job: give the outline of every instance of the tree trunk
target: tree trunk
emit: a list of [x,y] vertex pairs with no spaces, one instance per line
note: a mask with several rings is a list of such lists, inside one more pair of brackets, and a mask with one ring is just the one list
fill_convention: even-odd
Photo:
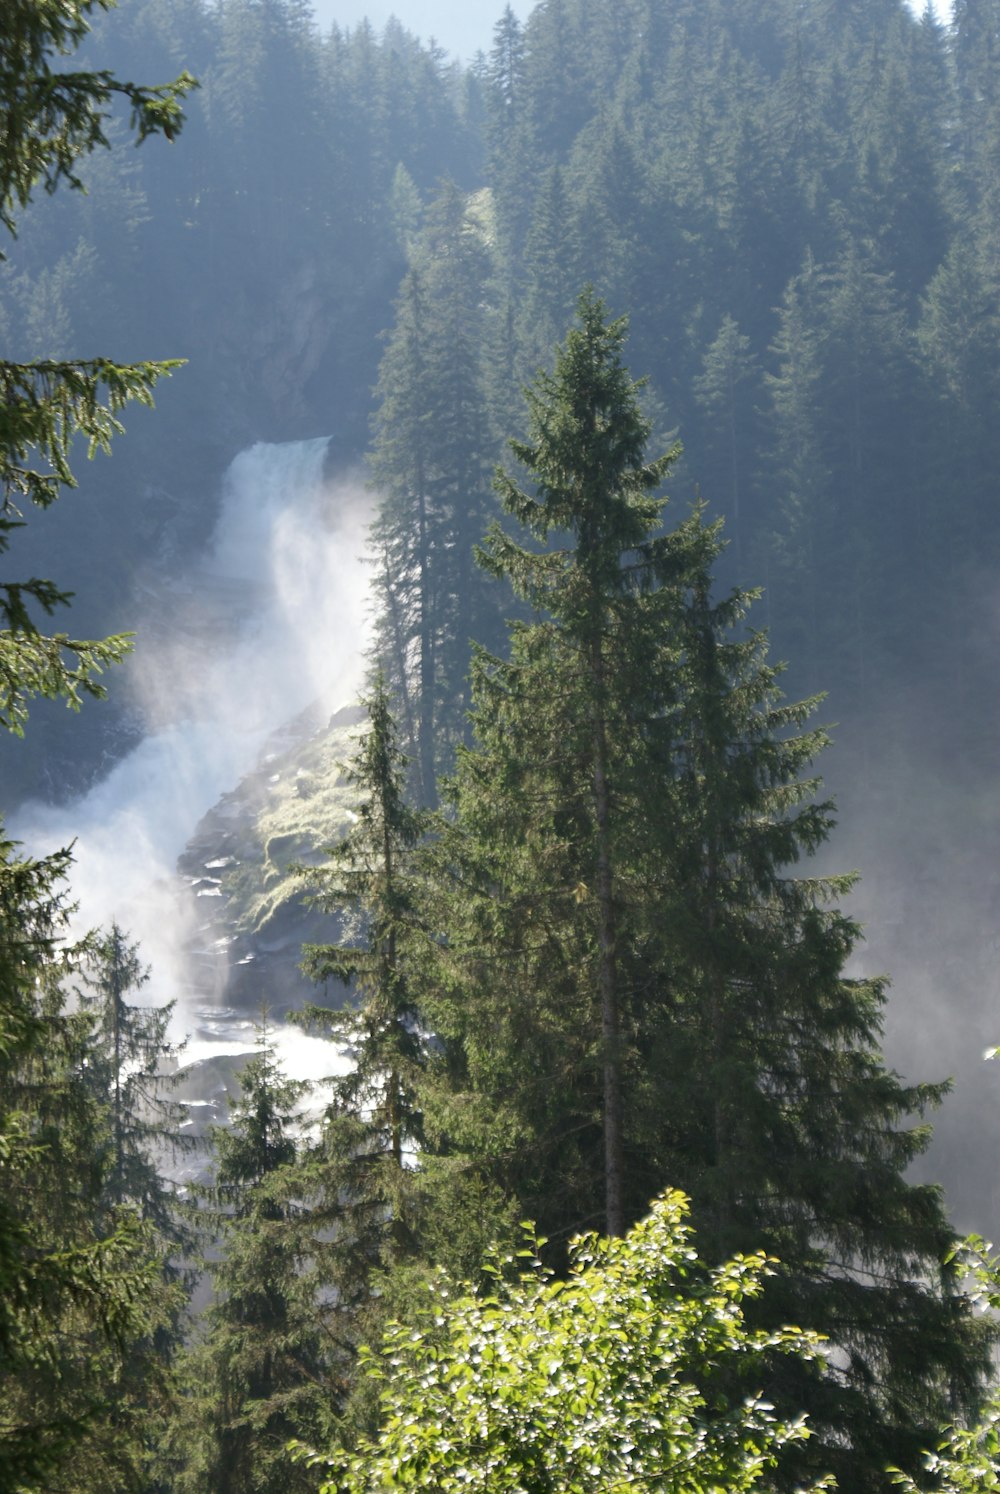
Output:
[[596,688],[593,710],[593,788],[597,829],[596,887],[598,906],[599,984],[601,1011],[603,1075],[606,1229],[610,1236],[622,1236],[625,1231],[623,1192],[624,1160],[622,1083],[613,874],[610,840],[610,797],[608,781],[606,725],[603,712],[603,662],[599,646],[594,652],[593,671]]

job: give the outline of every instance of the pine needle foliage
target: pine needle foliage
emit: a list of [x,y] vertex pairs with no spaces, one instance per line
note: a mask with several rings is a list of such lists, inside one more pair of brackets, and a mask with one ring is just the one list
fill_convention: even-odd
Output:
[[[96,149],[109,146],[108,123],[112,101],[121,97],[130,104],[132,132],[138,143],[157,133],[172,141],[183,124],[182,99],[196,84],[186,72],[166,85],[149,88],[121,81],[108,71],[69,70],[61,62],[85,40],[93,13],[112,8],[112,0],[77,0],[39,5],[30,0],[8,0],[0,33],[0,223],[14,236],[18,211],[26,207],[39,183],[51,194],[62,183],[81,191],[78,163]],[[23,363],[0,360],[0,556],[4,556],[23,520],[18,504],[22,499],[44,509],[75,482],[69,463],[75,437],[84,438],[90,453],[109,450],[112,437],[123,430],[118,415],[129,401],[150,405],[157,380],[178,366],[177,360],[124,365],[101,358]],[[0,728],[22,733],[31,697],[61,697],[75,709],[84,695],[101,696],[100,674],[129,650],[127,637],[87,640],[42,632],[28,607],[32,604],[47,617],[70,600],[69,594],[47,579],[0,582]]]
[[861,931],[836,905],[853,879],[804,875],[799,865],[824,845],[834,820],[811,765],[827,739],[810,721],[818,701],[784,702],[763,636],[747,628],[748,594],[712,599],[711,574],[722,538],[697,509],[670,533],[660,531],[663,501],[653,494],[670,461],[644,462],[647,428],[621,357],[625,329],[588,293],[554,367],[529,392],[530,438],[512,446],[533,487],[499,475],[501,498],[536,547],[495,528],[484,547],[483,563],[537,610],[534,620],[512,625],[510,660],[479,653],[473,675],[475,747],[459,755],[450,821],[435,852],[439,972],[427,995],[426,1019],[445,1042],[445,1084],[427,1105],[427,1130],[539,1219],[555,1246],[593,1223],[620,1234],[669,1180],[685,1186],[711,1257],[762,1246],[782,1261],[770,1303],[778,1321],[794,1317],[831,1339],[827,1370],[777,1367],[774,1394],[785,1409],[808,1409],[816,1435],[782,1472],[789,1484],[833,1470],[849,1488],[876,1489],[889,1460],[909,1467],[952,1405],[973,1406],[987,1367],[987,1332],[972,1322],[945,1260],[953,1238],[938,1190],[904,1176],[929,1139],[921,1118],[947,1086],[905,1083],[885,1066],[879,1047],[886,982],[844,975]]
[[315,889],[313,901],[339,921],[340,941],[305,948],[304,968],[316,981],[336,980],[351,988],[347,1005],[338,1011],[316,1005],[307,1009],[301,1020],[339,1045],[350,1057],[350,1071],[329,1081],[332,1092],[319,1135],[304,1162],[318,1223],[327,1238],[321,1250],[321,1272],[332,1294],[331,1321],[348,1382],[354,1379],[358,1343],[380,1332],[389,1273],[418,1255],[421,1189],[416,1156],[425,1141],[419,1095],[426,1058],[426,1042],[416,1004],[415,965],[422,942],[414,862],[427,817],[407,804],[404,792],[408,763],[399,746],[386,683],[380,673],[364,702],[368,724],[346,778],[357,795],[355,820],[342,842],[327,850],[324,866],[307,874]]
[[161,1253],[149,1228],[114,1196],[107,1142],[110,1129],[108,1097],[95,1091],[88,1069],[93,1032],[90,1014],[68,1010],[63,984],[85,952],[65,940],[71,908],[56,875],[68,865],[68,853],[38,861],[18,856],[10,842],[0,843],[0,1486],[32,1494],[60,1494],[99,1487],[113,1494],[143,1486],[149,1448],[170,1396],[166,1364],[157,1346],[180,1312],[179,1292],[164,1279]]
[[310,1426],[313,1436],[326,1424],[324,1408],[329,1397],[322,1318],[312,1257],[312,1227],[299,1171],[295,1130],[307,1085],[284,1076],[264,1024],[259,1031],[259,1049],[242,1070],[239,1095],[231,1101],[231,1124],[214,1130],[216,1170],[205,1219],[213,1219],[218,1237],[207,1262],[216,1296],[206,1314],[204,1339],[192,1348],[182,1369],[187,1394],[172,1434],[172,1487],[184,1494],[298,1494],[312,1487],[303,1470],[292,1465],[284,1450],[288,1440]]

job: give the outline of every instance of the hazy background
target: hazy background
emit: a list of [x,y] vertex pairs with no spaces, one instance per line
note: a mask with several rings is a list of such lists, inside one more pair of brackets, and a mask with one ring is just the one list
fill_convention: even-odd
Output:
[[[354,26],[367,17],[379,31],[393,15],[408,29],[427,41],[433,38],[450,53],[466,61],[471,60],[478,50],[489,51],[494,27],[504,8],[503,0],[383,0],[314,0],[314,11],[323,30],[334,23],[344,26]],[[529,0],[512,0],[512,9],[521,20],[526,20],[533,7]],[[951,10],[949,0],[933,0],[933,6],[941,21],[950,20]],[[919,0],[911,6],[918,14],[925,8]]]
[[[120,829],[97,784],[120,795],[130,752],[158,753],[182,704],[197,723],[177,769],[208,769],[231,709],[200,710],[247,658],[209,625],[226,589],[198,570],[216,542],[224,473],[240,450],[331,434],[331,471],[355,471],[370,447],[379,368],[417,227],[445,177],[470,194],[490,185],[531,296],[516,308],[515,346],[529,377],[564,331],[573,296],[589,276],[615,309],[634,313],[629,366],[652,377],[662,431],[678,425],[687,455],[670,486],[678,511],[698,490],[734,523],[736,469],[742,534],[720,568],[720,582],[765,586],[756,621],[770,627],[791,696],[830,691],[821,713],[837,744],[820,765],[841,812],[823,869],[859,868],[863,878],[852,906],[870,933],[857,967],[891,973],[888,1057],[910,1077],[958,1077],[941,1117],[930,1171],[946,1178],[962,1224],[1000,1228],[992,1155],[1000,1145],[1000,1065],[982,1062],[983,1049],[1000,1039],[1000,788],[1000,640],[996,324],[974,266],[993,263],[994,166],[977,158],[983,79],[935,105],[931,82],[900,55],[908,87],[864,73],[860,40],[848,60],[858,81],[847,115],[820,91],[822,130],[786,163],[786,135],[738,68],[724,78],[677,68],[661,136],[615,139],[591,104],[617,84],[610,60],[601,86],[582,91],[539,14],[533,42],[565,89],[555,104],[534,98],[540,129],[522,149],[521,188],[497,180],[451,73],[397,38],[373,70],[360,42],[345,45],[344,75],[315,108],[304,85],[303,51],[190,24],[200,7],[132,0],[98,29],[94,62],[133,77],[168,76],[183,64],[205,79],[180,144],[101,154],[88,166],[90,195],[58,194],[27,214],[0,283],[0,330],[11,352],[28,356],[106,349],[119,357],[186,355],[189,365],[159,393],[155,413],[132,411],[112,462],[78,463],[83,487],[18,535],[19,565],[76,591],[72,623],[84,637],[137,627],[137,668],[155,654],[152,688],[129,694],[122,671],[107,705],[75,716],[39,705],[27,741],[0,744],[0,774],[9,808],[30,797],[65,802],[79,792],[130,857],[121,874],[131,882],[144,837]],[[399,22],[462,58],[489,47],[504,0],[319,0],[319,25]],[[795,487],[786,459],[800,414],[813,432],[807,563],[782,497]],[[812,381],[795,378],[788,289],[807,243],[822,268],[797,323],[818,362]],[[211,800],[199,791],[185,816],[161,803],[170,844],[148,858],[163,873]],[[957,162],[936,149],[960,107],[968,109],[960,207],[950,200]],[[328,594],[305,637],[340,641],[342,616]],[[495,292],[487,287],[459,318],[443,290],[439,323],[468,328]],[[141,787],[163,789],[167,773],[156,756],[130,758]],[[254,671],[245,694],[284,696],[285,672]],[[179,648],[199,625],[207,637],[197,678]],[[740,325],[729,382],[719,341],[726,316]],[[561,205],[538,190],[552,160],[563,166]],[[863,415],[859,463],[844,460],[856,413]],[[497,433],[516,429],[520,411],[505,393]],[[688,127],[703,107],[714,156]],[[555,253],[542,232],[554,223],[573,231]],[[211,792],[231,786],[243,763],[218,771]],[[579,48],[589,66],[600,50],[581,34]],[[54,840],[80,832],[82,807]],[[195,584],[182,605],[176,579]]]
[[[493,28],[504,9],[501,0],[416,0],[315,0],[314,8],[318,22],[324,29],[334,23],[344,26],[354,26],[367,17],[379,31],[390,17],[395,16],[403,25],[426,41],[432,37],[451,53],[469,61],[478,50],[489,50]],[[521,20],[526,19],[533,7],[528,0],[519,0],[511,6]]]

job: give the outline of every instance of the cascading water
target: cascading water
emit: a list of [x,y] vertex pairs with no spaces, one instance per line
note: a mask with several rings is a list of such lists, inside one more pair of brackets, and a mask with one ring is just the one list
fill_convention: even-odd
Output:
[[[219,517],[205,560],[168,586],[169,628],[164,642],[144,643],[141,627],[128,679],[149,728],[145,739],[85,796],[68,806],[25,805],[10,821],[10,832],[37,855],[74,842],[73,891],[84,927],[106,926],[113,916],[137,940],[153,973],[149,992],[157,1003],[176,998],[178,1036],[195,1026],[186,950],[191,934],[190,899],[182,899],[174,875],[178,856],[201,816],[252,767],[269,735],[317,699],[329,708],[354,699],[360,686],[366,586],[363,564],[367,503],[361,482],[324,480],[327,439],[276,445],[258,444],[236,456],[226,475]],[[300,1074],[308,1060],[305,1042],[299,1038],[294,1065]],[[329,1072],[329,1046],[317,1043],[316,1063]],[[235,1032],[218,1036],[232,1052]]]

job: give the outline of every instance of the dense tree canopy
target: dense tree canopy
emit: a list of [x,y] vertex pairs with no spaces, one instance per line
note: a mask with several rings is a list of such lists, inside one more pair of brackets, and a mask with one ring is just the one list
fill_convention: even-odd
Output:
[[[70,907],[62,885],[70,859],[66,850],[40,861],[21,856],[0,830],[0,1255],[5,1309],[0,1337],[0,1465],[5,1486],[20,1489],[131,1488],[145,1476],[146,1438],[156,1435],[152,1408],[162,1391],[162,1364],[153,1345],[177,1306],[152,1235],[125,1204],[123,1114],[90,1079],[92,1024],[87,1013],[69,1012],[62,983],[84,954],[68,942]],[[155,90],[120,82],[109,72],[71,71],[52,64],[82,43],[94,2],[58,6],[10,5],[0,39],[0,217],[11,234],[36,185],[80,187],[79,162],[107,139],[108,104],[118,93],[128,99],[137,140],[158,132],[172,139],[182,121],[180,100],[193,84],[188,76]],[[120,365],[105,359],[65,362],[46,359],[32,363],[0,362],[0,556],[21,524],[19,499],[46,508],[73,480],[68,457],[76,435],[106,450],[125,402],[146,401],[167,364]],[[0,727],[20,734],[32,695],[62,696],[76,706],[82,692],[101,693],[93,677],[125,651],[125,640],[83,641],[40,633],[28,604],[48,613],[69,599],[53,582],[36,578],[0,584]]]
[[[816,690],[830,688],[854,778],[883,805],[908,799],[891,767],[923,750],[935,764],[993,760],[992,622],[977,581],[996,570],[1000,104],[997,4],[961,0],[950,28],[896,0],[545,0],[523,23],[506,9],[488,54],[465,70],[394,23],[319,29],[303,0],[32,4],[11,0],[0,39],[0,207],[10,250],[0,266],[0,560],[21,549],[24,580],[0,580],[0,725],[19,735],[33,696],[79,701],[126,648],[117,616],[140,565],[188,571],[213,518],[204,494],[239,445],[333,430],[332,463],[367,462],[379,512],[372,536],[377,686],[354,778],[360,818],[319,879],[332,927],[311,968],[354,983],[347,1012],[317,1020],[357,1058],[304,1142],[273,1055],[249,1067],[232,1126],[215,1140],[224,1206],[205,1217],[218,1296],[183,1387],[166,1462],[148,1456],[172,1395],[165,1367],[179,1305],[163,1260],[170,1201],[150,1152],[163,1025],[123,1000],[143,966],[118,929],[85,951],[63,945],[65,855],[38,863],[0,839],[0,1443],[3,1479],[28,1488],[306,1489],[314,1475],[284,1458],[287,1435],[330,1440],[344,1488],[427,1474],[503,1489],[515,1477],[605,1485],[635,1456],[670,1483],[645,1416],[659,1407],[699,1471],[729,1488],[808,1482],[833,1469],[852,1492],[883,1489],[889,1461],[914,1480],[943,1423],[971,1414],[989,1359],[950,1260],[954,1241],[938,1190],[911,1177],[944,1085],[905,1081],[881,1057],[885,981],[853,975],[861,930],[841,905],[852,881],[805,874],[834,824],[814,777]],[[487,1460],[467,1436],[482,1407],[473,1352],[499,1327],[492,1300],[441,1298],[440,1324],[413,1323],[418,1284],[443,1259],[475,1273],[482,1243],[536,1217],[556,1279],[500,1286],[511,1330]],[[191,357],[140,457],[99,464],[107,502],[36,514],[74,480],[78,447],[108,448],[127,402],[146,402],[171,361],[142,362],[145,350]],[[609,1280],[643,1325],[732,1329],[744,1352],[665,1383],[604,1310]],[[996,1477],[990,1408],[979,1430],[955,1429],[934,1468],[946,1489]],[[407,1320],[386,1346],[414,1375],[386,1385],[385,1420],[357,1377],[358,1351],[391,1311]],[[707,1271],[686,1256],[673,1201],[633,1232],[655,1193],[675,1184],[687,1192]],[[61,789],[93,768],[97,738],[76,736],[43,760]],[[829,1336],[821,1358],[757,1354],[791,1320]],[[767,1290],[727,1317],[757,1267],[724,1263],[759,1248],[777,1258]],[[47,631],[81,572],[82,637]],[[606,1397],[580,1445],[566,1444],[566,1416],[591,1394]],[[753,622],[759,611],[790,662],[791,702]],[[632,1399],[619,1397],[621,1346],[646,1377]],[[176,130],[187,110],[184,149],[118,147]],[[488,478],[504,432],[520,432],[495,492]],[[81,958],[92,982],[80,1012],[66,1003]],[[963,825],[988,821],[989,796],[969,793]],[[540,1334],[561,1366],[539,1392]],[[569,1238],[595,1226],[610,1235],[573,1258]],[[685,517],[672,521],[658,487],[667,474]],[[34,770],[22,752],[3,781],[26,785]],[[779,1409],[769,1431],[751,1364]],[[623,364],[625,310],[641,387]],[[687,1277],[649,1276],[651,1251]],[[585,280],[579,323],[553,357]],[[936,702],[914,733],[909,700]]]
[[817,1438],[806,1450],[811,1476],[834,1470],[853,1488],[877,1488],[887,1461],[909,1462],[957,1397],[973,1405],[986,1347],[943,1264],[952,1236],[937,1190],[907,1182],[903,1173],[928,1140],[916,1118],[939,1100],[944,1086],[902,1084],[879,1053],[885,984],[844,974],[860,931],[836,906],[853,879],[802,876],[795,864],[823,846],[833,820],[810,767],[826,736],[807,724],[817,702],[785,703],[762,636],[746,631],[743,594],[713,601],[711,572],[719,537],[697,511],[668,534],[657,533],[665,500],[653,495],[673,458],[645,461],[648,425],[622,361],[624,330],[588,292],[554,366],[529,392],[529,439],[511,446],[533,484],[497,477],[505,508],[535,542],[531,548],[494,527],[482,560],[533,608],[534,620],[513,624],[509,660],[479,652],[473,669],[473,747],[460,752],[449,816],[434,852],[440,971],[427,982],[426,1015],[449,1047],[445,1091],[429,1107],[428,1138],[465,1154],[470,1170],[504,1189],[558,1242],[595,1221],[619,1235],[670,1178],[686,1186],[710,1258],[762,1244],[782,1261],[774,1300],[836,1345],[837,1372],[796,1378],[779,1391],[786,1409],[808,1409]]

